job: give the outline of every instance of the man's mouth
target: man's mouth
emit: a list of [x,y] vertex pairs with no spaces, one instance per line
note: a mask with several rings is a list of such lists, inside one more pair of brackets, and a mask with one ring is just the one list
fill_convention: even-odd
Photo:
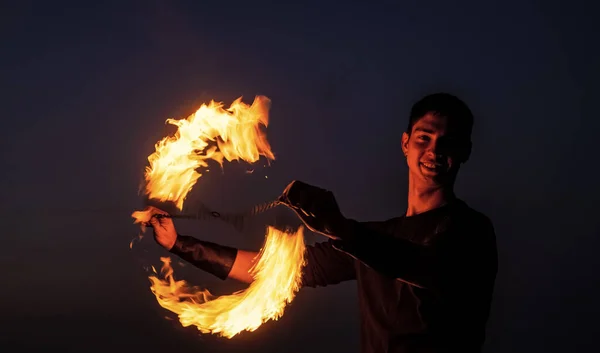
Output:
[[425,162],[420,162],[421,165],[425,170],[433,172],[439,172],[442,168],[442,164],[437,163]]

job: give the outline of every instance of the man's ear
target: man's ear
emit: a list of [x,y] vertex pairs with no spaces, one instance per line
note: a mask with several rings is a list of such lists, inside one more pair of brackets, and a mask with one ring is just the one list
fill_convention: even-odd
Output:
[[461,159],[461,163],[465,163],[469,160],[472,150],[472,143],[473,142],[469,141],[465,144],[462,154]]
[[407,156],[408,150],[409,135],[405,132],[403,132],[402,137],[401,145],[402,149],[404,155]]

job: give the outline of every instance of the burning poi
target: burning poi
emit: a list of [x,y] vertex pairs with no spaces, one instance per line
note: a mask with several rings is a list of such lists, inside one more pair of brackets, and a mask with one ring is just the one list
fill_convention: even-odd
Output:
[[[230,338],[244,330],[253,331],[266,321],[278,319],[282,315],[286,305],[291,302],[300,287],[301,273],[304,262],[305,247],[302,226],[295,232],[283,232],[273,227],[267,227],[265,242],[250,272],[254,279],[246,290],[223,296],[214,296],[209,291],[191,286],[183,280],[175,280],[169,257],[161,258],[163,265],[161,272],[165,277],[150,276],[151,290],[161,306],[177,314],[183,327],[194,325],[203,333],[214,333]],[[202,106],[186,119],[177,120],[169,119],[165,122],[179,127],[174,136],[167,136],[155,145],[155,152],[148,157],[149,165],[145,172],[145,193],[149,199],[172,203],[181,211],[187,195],[202,175],[201,171],[208,167],[207,160],[217,161],[222,167],[224,161],[242,160],[254,164],[261,156],[274,161],[274,155],[262,129],[268,126],[270,99],[258,95],[250,107],[239,98],[226,110],[221,103],[211,102]],[[132,217],[143,227],[149,220],[149,214],[146,210],[133,212]]]

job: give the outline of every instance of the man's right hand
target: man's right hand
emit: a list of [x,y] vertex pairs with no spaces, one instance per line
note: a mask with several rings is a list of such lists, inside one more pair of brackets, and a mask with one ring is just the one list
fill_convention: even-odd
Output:
[[162,210],[152,206],[151,205],[149,211],[151,216],[150,223],[153,228],[154,236],[156,242],[162,246],[167,250],[171,250],[175,244],[177,237],[177,232],[174,225],[172,218],[168,217],[157,217],[157,215],[168,215],[168,213]]
[[168,216],[170,213],[150,205],[148,211],[150,218],[149,223],[153,227],[155,240],[168,251],[200,269],[214,275],[223,280],[230,278],[236,279],[246,283],[251,283],[253,279],[249,272],[258,253],[246,251],[239,251],[235,248],[197,239],[190,236],[177,234],[172,218],[168,217],[160,217],[161,215]]

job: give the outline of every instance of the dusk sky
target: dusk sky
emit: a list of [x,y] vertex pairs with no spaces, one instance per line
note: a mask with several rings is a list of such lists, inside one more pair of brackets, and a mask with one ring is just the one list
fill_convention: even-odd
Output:
[[[597,136],[600,126],[598,105],[600,75],[599,26],[592,1],[470,1],[306,2],[152,1],[54,2],[50,1],[3,1],[0,7],[0,75],[2,170],[0,174],[2,223],[0,313],[0,351],[5,352],[43,352],[57,348],[65,352],[262,352],[358,353],[359,321],[355,281],[325,288],[302,290],[281,319],[229,340],[182,328],[152,295],[144,265],[160,266],[160,256],[168,255],[148,236],[130,250],[129,243],[139,230],[129,215],[144,206],[137,190],[154,143],[175,130],[164,123],[167,118],[184,118],[210,99],[228,104],[241,95],[248,104],[259,94],[273,100],[267,136],[277,159],[268,167],[262,159],[248,175],[246,163],[232,163],[201,178],[191,196],[218,210],[236,211],[273,199],[295,178],[333,191],[345,215],[359,220],[383,220],[403,214],[406,207],[407,169],[399,146],[412,103],[426,94],[445,90],[467,101],[475,115],[473,156],[460,172],[456,188],[458,196],[493,220],[498,240],[499,267],[485,353],[596,351],[600,311],[600,238]],[[263,214],[241,232],[222,222],[177,221],[180,232],[229,245],[258,250],[272,214]],[[244,287],[238,283],[220,280],[188,267],[179,270],[183,279],[224,294]],[[326,240],[310,233],[308,242]]]

